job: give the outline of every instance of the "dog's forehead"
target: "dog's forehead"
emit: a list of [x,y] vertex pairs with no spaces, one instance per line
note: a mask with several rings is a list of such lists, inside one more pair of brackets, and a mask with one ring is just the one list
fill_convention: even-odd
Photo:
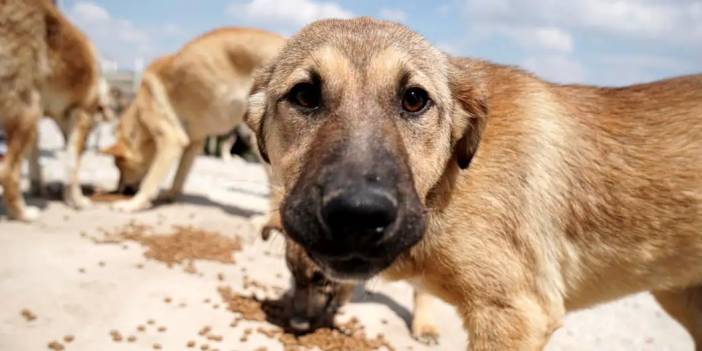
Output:
[[401,65],[409,66],[419,71],[430,72],[431,76],[447,77],[448,65],[446,56],[434,48],[420,35],[397,23],[366,18],[359,18],[350,20],[324,20],[310,24],[289,40],[286,47],[282,50],[275,68],[273,80],[277,80],[281,83],[295,79],[294,74],[309,69],[321,74],[336,75],[351,71],[362,72],[376,78],[377,68],[385,68],[387,72]]

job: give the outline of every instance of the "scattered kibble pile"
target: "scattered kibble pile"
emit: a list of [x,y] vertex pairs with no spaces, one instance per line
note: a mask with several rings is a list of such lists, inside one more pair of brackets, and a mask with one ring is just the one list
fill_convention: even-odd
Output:
[[[239,327],[241,322],[257,322],[258,326],[245,328],[238,340],[242,343],[248,343],[255,334],[280,342],[285,351],[298,351],[315,349],[326,351],[359,350],[357,351],[395,350],[381,334],[373,338],[367,336],[363,327],[355,317],[348,322],[320,328],[306,335],[297,335],[289,329],[288,324],[292,302],[285,296],[279,300],[270,300],[260,297],[247,296],[236,292],[228,287],[220,287],[218,290],[226,308],[234,314],[234,319],[230,325],[231,329]],[[172,266],[181,263],[187,272],[195,273],[193,261],[198,260],[206,260],[235,265],[233,254],[243,249],[238,237],[227,237],[214,232],[188,226],[175,226],[170,233],[159,233],[150,226],[132,223],[126,226],[115,231],[105,232],[102,239],[94,239],[96,243],[123,244],[127,241],[137,242],[145,248],[144,257]],[[184,341],[183,349],[210,351],[218,351],[228,333],[215,333],[211,327],[204,325],[193,339]],[[245,267],[241,267],[243,290],[249,292],[262,292],[264,296],[279,295],[283,288],[272,287],[252,279],[246,272]],[[170,329],[152,319],[148,319],[135,327],[139,339],[144,335],[165,335]],[[111,330],[106,334],[116,343],[134,343],[139,340],[136,335],[124,334],[117,330]],[[73,342],[73,336],[66,336],[63,340],[52,341],[47,345],[50,350],[64,350],[67,344]],[[30,310],[24,309],[20,314],[28,321],[37,318]],[[207,297],[203,303],[216,309],[221,306]],[[164,304],[176,304],[175,300],[168,295],[162,298]],[[153,350],[161,350],[164,346],[159,343],[146,344]],[[223,283],[227,278],[224,273],[216,273],[216,280]],[[101,268],[108,265],[101,260],[98,264]],[[265,351],[266,347],[258,347],[254,351]],[[137,268],[141,269],[143,265],[138,263]]]
[[100,243],[121,243],[125,241],[135,241],[146,247],[145,257],[159,261],[171,266],[175,264],[184,264],[189,268],[194,260],[205,260],[226,263],[234,263],[233,252],[240,251],[242,247],[239,237],[230,238],[217,233],[189,226],[175,226],[172,233],[164,234],[154,234],[153,229],[149,226],[132,223],[114,233],[107,233],[105,239],[95,240]]
[[[338,351],[347,350],[370,351],[383,349],[388,350],[395,350],[388,343],[381,334],[375,338],[370,339],[365,335],[364,328],[356,318],[332,328],[320,328],[311,333],[302,336],[289,333],[281,328],[269,329],[259,328],[258,332],[272,338],[279,340],[286,351],[298,351],[318,348],[324,351]],[[286,326],[289,314],[288,309],[292,302],[284,299],[276,301],[261,301],[252,297],[243,296],[226,287],[222,287],[218,289],[222,298],[228,306],[229,310],[238,314],[245,320],[254,321],[267,321],[278,326]],[[237,320],[232,324],[238,324]]]

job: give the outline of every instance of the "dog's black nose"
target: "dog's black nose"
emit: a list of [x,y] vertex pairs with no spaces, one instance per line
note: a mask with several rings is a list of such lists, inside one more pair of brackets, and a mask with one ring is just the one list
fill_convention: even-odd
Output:
[[[378,186],[365,186],[361,188],[353,188],[331,192],[323,197],[321,213],[322,219],[332,235],[363,242],[374,242],[382,238],[386,228],[395,222],[398,210],[396,197]],[[348,238],[350,234],[354,238]]]

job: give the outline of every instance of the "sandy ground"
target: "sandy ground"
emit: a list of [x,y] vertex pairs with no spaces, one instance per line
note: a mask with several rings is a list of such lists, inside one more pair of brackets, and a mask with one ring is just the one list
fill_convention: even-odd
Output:
[[[254,231],[250,218],[265,213],[267,205],[267,188],[264,174],[260,166],[236,160],[226,163],[216,159],[200,157],[186,186],[187,194],[181,202],[134,214],[116,213],[104,205],[80,212],[68,208],[60,202],[29,199],[34,204],[45,208],[38,223],[25,224],[0,219],[0,351],[48,350],[48,343],[70,334],[75,339],[70,343],[62,342],[68,350],[153,350],[156,343],[164,350],[188,350],[187,341],[195,341],[197,350],[207,343],[210,350],[255,350],[263,345],[269,350],[282,350],[281,344],[255,332],[245,343],[240,340],[244,330],[262,325],[257,322],[245,322],[234,328],[228,326],[235,317],[223,305],[216,288],[225,285],[243,293],[244,268],[257,281],[287,289],[289,276],[282,257],[282,239],[262,242]],[[548,345],[547,350],[693,350],[692,342],[684,330],[663,313],[648,294],[640,294],[620,301],[570,315]],[[143,256],[144,249],[138,244],[116,245],[96,244],[84,236],[99,236],[102,230],[119,228],[131,221],[149,224],[165,230],[172,225],[186,224],[242,238],[245,249],[235,254],[236,264],[196,262],[197,274],[188,273],[178,266],[171,268]],[[462,350],[467,343],[460,321],[451,307],[441,304],[435,312],[440,325],[441,337],[439,346],[426,347],[410,338],[407,325],[411,309],[411,288],[403,282],[389,283],[376,280],[368,282],[366,292],[359,291],[351,304],[343,308],[341,318],[358,317],[371,337],[381,332],[396,350]],[[48,120],[41,124],[44,173],[48,182],[62,180],[64,155],[56,130]],[[89,151],[85,156],[82,178],[85,183],[109,189],[115,186],[117,174],[110,159]],[[198,332],[204,326],[211,326],[213,332],[224,336],[221,342],[205,340]],[[20,314],[25,308],[37,316],[29,322]],[[110,331],[118,331],[125,338],[120,342],[114,341]],[[125,340],[132,335],[137,339],[132,342]],[[143,332],[136,329],[141,325],[146,326]]]

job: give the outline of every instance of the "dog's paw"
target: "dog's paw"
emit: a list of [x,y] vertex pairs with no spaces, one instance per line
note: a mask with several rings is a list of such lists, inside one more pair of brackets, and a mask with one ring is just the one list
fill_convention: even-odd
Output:
[[168,191],[166,192],[161,194],[158,198],[158,202],[167,203],[173,203],[177,201],[181,194],[180,192]]
[[267,241],[276,231],[282,233],[282,228],[278,225],[274,224],[271,219],[270,215],[260,215],[253,217],[250,221],[250,223],[254,229],[255,232],[259,232],[262,240]]
[[412,326],[412,334],[413,338],[421,343],[429,346],[438,345],[439,341],[439,334],[437,326],[433,323],[418,321],[413,321]]
[[72,208],[80,210],[87,209],[93,206],[92,202],[89,198],[82,194],[75,195],[71,195],[71,193],[67,193],[63,196],[66,202]]
[[138,201],[132,200],[118,201],[112,204],[111,208],[118,211],[123,212],[135,212],[147,209],[151,207],[150,202]]
[[32,222],[36,221],[39,217],[41,212],[39,208],[32,206],[26,206],[26,207],[22,209],[22,211],[15,216],[14,216],[17,220],[25,222]]

